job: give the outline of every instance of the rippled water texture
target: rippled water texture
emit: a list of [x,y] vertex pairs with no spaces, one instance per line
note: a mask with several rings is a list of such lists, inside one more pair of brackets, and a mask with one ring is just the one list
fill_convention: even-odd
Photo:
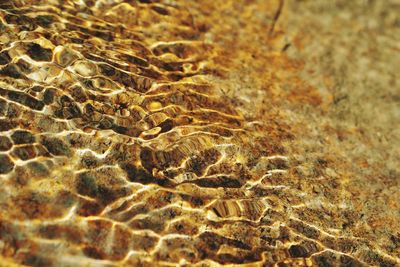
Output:
[[[364,177],[349,166],[356,156],[345,159],[346,151],[353,151],[350,145],[341,150],[338,141],[342,136],[356,134],[349,127],[339,132],[326,126],[322,131],[306,128],[319,123],[312,122],[311,115],[296,115],[303,105],[323,117],[332,100],[300,74],[305,62],[286,55],[294,46],[301,47],[301,38],[287,35],[285,28],[285,1],[250,1],[111,0],[18,0],[0,2],[0,256],[0,266],[139,266],[210,266],[244,264],[251,266],[397,266],[400,253],[399,214],[385,215],[383,226],[371,220],[376,210],[364,213],[362,204],[369,194],[355,196],[349,181],[354,177]],[[391,196],[398,194],[398,183],[394,193],[383,193],[386,205],[399,210],[399,204]],[[325,137],[311,135],[316,131]]]

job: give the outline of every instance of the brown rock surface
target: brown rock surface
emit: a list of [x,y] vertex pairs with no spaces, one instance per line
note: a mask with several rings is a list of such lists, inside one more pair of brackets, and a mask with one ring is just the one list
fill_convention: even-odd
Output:
[[183,1],[179,0],[67,0],[18,0],[0,2],[0,265],[44,266],[211,266],[244,264],[250,266],[400,266],[400,127],[400,90],[397,71],[400,60],[400,5],[394,0],[315,1],[253,0],[232,1],[222,0]]

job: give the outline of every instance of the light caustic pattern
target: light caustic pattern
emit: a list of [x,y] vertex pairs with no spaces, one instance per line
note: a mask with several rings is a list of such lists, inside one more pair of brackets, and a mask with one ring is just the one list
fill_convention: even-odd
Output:
[[5,1],[1,3],[0,113],[0,254],[4,263],[32,266],[156,266],[195,265],[210,266],[222,264],[276,265],[321,266],[335,265],[354,266],[380,262],[393,263],[389,256],[373,251],[375,258],[365,256],[366,241],[336,236],[308,222],[296,218],[296,214],[304,209],[305,195],[296,187],[290,159],[277,141],[273,146],[266,135],[277,130],[262,123],[248,121],[223,96],[212,79],[220,79],[222,71],[213,61],[216,51],[212,43],[205,41],[210,25],[194,19],[186,1],[58,1],[54,0],[32,1]]

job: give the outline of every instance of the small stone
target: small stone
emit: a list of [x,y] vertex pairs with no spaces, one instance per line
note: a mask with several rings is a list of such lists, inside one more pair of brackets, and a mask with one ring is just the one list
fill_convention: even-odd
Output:
[[12,171],[14,167],[14,164],[8,155],[2,154],[0,154],[0,174],[6,174]]
[[170,131],[173,127],[173,121],[174,120],[168,119],[164,121],[157,126],[161,128],[161,132],[166,132]]
[[0,116],[2,116],[6,113],[7,107],[7,102],[4,100],[0,99]]
[[47,167],[42,163],[34,161],[33,162],[29,162],[27,165],[28,168],[30,169],[33,176],[45,176],[49,175],[49,171]]
[[7,51],[4,51],[0,53],[0,65],[4,65],[8,64],[11,60],[11,59]]
[[100,73],[108,77],[111,77],[115,75],[116,73],[116,69],[111,66],[107,64],[99,64],[99,67]]
[[301,257],[308,257],[308,253],[306,249],[302,246],[298,245],[293,245],[289,248],[289,252],[291,256],[292,257],[296,257],[294,258]]
[[5,151],[9,150],[12,146],[12,142],[11,141],[8,137],[4,136],[0,136],[0,151]]
[[6,115],[5,115],[8,119],[12,119],[17,118],[19,117],[21,113],[21,109],[20,106],[14,103],[9,103],[9,104],[6,111]]
[[13,153],[13,156],[15,156],[22,160],[28,160],[36,157],[36,152],[33,146],[31,145],[25,145],[23,146],[15,147],[12,153]]
[[16,127],[17,123],[16,125],[15,121],[12,121],[5,119],[6,120],[0,119],[0,131],[7,131]]
[[96,183],[96,177],[90,173],[86,172],[82,173],[77,176],[76,187],[78,193],[84,195],[92,197],[96,197],[98,193],[98,187]]
[[76,86],[72,88],[72,96],[74,100],[80,103],[84,103],[88,98],[87,94],[85,92],[82,87],[78,86]]
[[54,102],[55,95],[56,89],[52,88],[47,88],[44,93],[43,96],[43,102],[47,105],[48,105]]
[[45,28],[48,28],[53,23],[54,19],[54,17],[49,15],[40,15],[36,17],[36,23],[41,26]]
[[52,57],[52,53],[51,49],[48,49],[44,48],[38,44],[34,43],[30,44],[29,43],[27,53],[33,60],[38,61],[51,61]]
[[28,144],[33,143],[35,142],[35,138],[33,134],[28,131],[22,130],[16,130],[11,136],[12,139],[15,144]]
[[17,102],[28,107],[32,109],[38,110],[42,110],[44,107],[44,103],[29,95],[22,92],[13,91],[9,91],[8,94],[9,99],[13,101]]
[[25,77],[20,71],[18,67],[15,64],[11,63],[10,63],[0,70],[0,75],[2,75],[17,79],[21,79]]
[[51,154],[58,156],[69,156],[71,151],[67,144],[63,141],[57,138],[47,137],[45,137],[42,141],[42,143]]

